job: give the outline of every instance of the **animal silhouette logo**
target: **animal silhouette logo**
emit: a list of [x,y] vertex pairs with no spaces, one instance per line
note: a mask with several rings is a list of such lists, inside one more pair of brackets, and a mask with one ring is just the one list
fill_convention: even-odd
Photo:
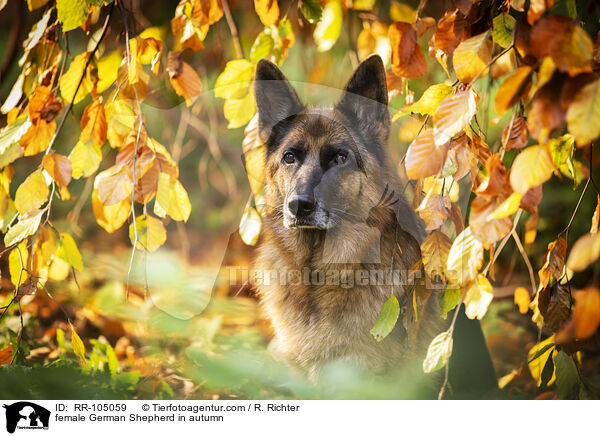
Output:
[[48,429],[50,416],[51,412],[43,407],[31,402],[21,401],[23,402],[17,402],[10,405],[4,405],[6,417],[6,428],[9,433],[14,433],[17,428],[22,429]]

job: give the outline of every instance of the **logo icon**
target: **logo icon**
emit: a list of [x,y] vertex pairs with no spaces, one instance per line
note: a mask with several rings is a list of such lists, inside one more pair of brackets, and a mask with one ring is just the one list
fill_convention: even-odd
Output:
[[6,428],[9,433],[14,433],[15,429],[48,429],[49,421],[51,412],[43,407],[31,402],[22,401],[8,405],[4,405],[6,417]]

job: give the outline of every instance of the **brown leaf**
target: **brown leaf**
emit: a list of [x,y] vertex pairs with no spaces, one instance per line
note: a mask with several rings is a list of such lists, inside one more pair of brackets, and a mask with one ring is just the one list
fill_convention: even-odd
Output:
[[550,243],[545,257],[545,263],[538,273],[542,287],[546,287],[550,281],[551,276],[554,280],[558,280],[561,277],[563,272],[567,246],[565,238],[559,237],[558,239]]
[[420,133],[410,145],[407,151],[405,159],[405,165],[408,179],[419,179],[438,174],[445,159],[447,148],[447,144],[437,147],[434,142],[433,130],[429,128]]
[[560,38],[560,36],[566,32],[570,24],[570,20],[568,17],[557,15],[551,15],[540,20],[531,30],[529,37],[529,42],[527,52],[540,60],[546,56],[550,55],[551,49],[555,41]]
[[94,100],[91,104],[86,107],[82,116],[81,123],[81,127],[80,142],[86,142],[91,138],[93,138],[95,144],[99,147],[103,145],[107,137],[107,123],[104,106],[99,100]]
[[500,202],[504,200],[513,192],[508,179],[508,173],[498,154],[493,154],[487,159],[486,166],[487,176],[477,188],[476,193],[485,197],[498,197]]
[[450,213],[450,217],[453,223],[455,228],[456,234],[460,234],[464,229],[464,226],[462,214],[459,207],[456,203],[451,203]]
[[506,127],[503,132],[502,138],[502,142],[505,146],[507,151],[513,149],[520,149],[526,146],[528,142],[529,137],[529,133],[526,122],[522,116],[517,116],[512,124],[512,129],[510,122]]
[[541,88],[536,94],[531,104],[527,117],[527,125],[532,136],[539,140],[561,126],[565,120],[565,111],[561,108],[559,100],[560,88],[563,80],[555,75],[552,80]]
[[495,106],[496,110],[500,116],[517,103],[526,95],[531,85],[532,68],[528,66],[522,66],[503,81],[498,90],[495,100]]
[[72,168],[71,161],[65,156],[57,154],[52,151],[43,157],[43,167],[57,184],[62,188],[66,187],[70,183],[72,175]]
[[421,250],[424,268],[430,278],[434,278],[437,274],[441,277],[445,277],[445,272],[448,254],[452,245],[452,242],[449,237],[439,230],[435,230],[429,235],[425,239],[421,245]]
[[54,119],[62,107],[62,103],[56,99],[50,88],[43,86],[38,86],[29,100],[28,109],[30,120],[34,124],[41,120],[43,120],[48,123],[54,120]]
[[522,197],[520,201],[519,208],[520,208],[530,213],[536,213],[537,207],[541,201],[543,195],[542,184],[528,190]]
[[538,305],[540,312],[544,318],[544,325],[549,328],[554,332],[557,332],[563,328],[569,319],[571,314],[571,298],[569,292],[561,287],[556,281],[554,284],[543,288],[540,292],[538,298]]
[[590,61],[591,61],[594,47],[592,40],[588,34],[583,28],[570,22],[566,29],[557,36],[553,41],[550,50],[550,54],[556,66],[559,70],[568,72],[572,76],[585,71],[591,72]]
[[405,79],[398,76],[394,73],[392,68],[386,69],[386,81],[388,93],[388,101],[401,95],[404,91],[404,85]]
[[434,230],[443,225],[449,215],[450,203],[449,198],[441,195],[429,192],[422,202],[417,211],[425,223],[426,225],[426,231]]
[[388,35],[392,51],[392,58],[391,60],[393,72],[400,77],[411,78],[416,78],[421,77],[425,74],[427,66],[423,52],[417,42],[417,37],[415,29],[409,23],[401,22],[395,22],[388,28]]
[[456,48],[462,40],[466,24],[464,16],[458,9],[452,12],[447,12],[439,21],[433,40],[433,45],[435,50],[444,52],[448,56],[452,56]]

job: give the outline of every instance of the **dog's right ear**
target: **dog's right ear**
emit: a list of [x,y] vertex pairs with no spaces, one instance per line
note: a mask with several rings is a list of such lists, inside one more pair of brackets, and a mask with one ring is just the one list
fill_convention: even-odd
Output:
[[273,63],[265,59],[261,59],[257,64],[255,76],[255,100],[258,113],[259,129],[259,136],[263,143],[267,141],[274,126],[281,121],[302,111],[304,107],[294,89],[279,68]]

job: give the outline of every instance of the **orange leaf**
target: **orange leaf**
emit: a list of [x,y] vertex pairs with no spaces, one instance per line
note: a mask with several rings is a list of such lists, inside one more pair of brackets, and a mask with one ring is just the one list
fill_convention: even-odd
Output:
[[433,130],[429,128],[420,133],[410,145],[407,151],[405,159],[406,172],[409,179],[418,179],[438,174],[445,159],[447,148],[446,143],[439,147],[435,145],[433,135]]
[[593,334],[600,324],[600,292],[596,289],[589,288],[578,292],[575,295],[575,305],[573,311],[573,316],[575,323],[575,337],[579,339],[587,338]]
[[565,239],[560,237],[548,245],[548,250],[545,257],[545,263],[538,273],[542,287],[546,287],[550,280],[550,276],[557,280],[561,277],[563,272],[567,246]]
[[395,22],[388,28],[388,35],[392,51],[392,68],[394,73],[400,77],[411,78],[416,78],[421,77],[425,74],[427,67],[424,55],[420,47],[417,42],[417,37],[415,29],[409,23],[401,22]]
[[455,135],[461,132],[469,123],[477,110],[477,97],[471,88],[446,97],[439,106],[433,117],[433,129],[435,144],[441,145],[449,141]]
[[530,0],[529,8],[527,14],[527,19],[530,25],[533,25],[546,11],[546,10],[551,8],[554,4],[554,0]]
[[107,134],[107,123],[104,106],[99,100],[95,100],[85,108],[81,121],[81,132],[80,141],[85,143],[91,138],[93,138],[95,144],[99,147],[103,145],[106,140]]
[[506,150],[516,149],[520,149],[526,146],[528,142],[529,134],[526,122],[522,116],[517,116],[512,124],[512,129],[510,122],[503,131],[502,142],[506,147]]
[[45,169],[55,182],[57,182],[60,188],[64,188],[70,183],[72,175],[72,168],[71,161],[65,156],[57,154],[52,151],[49,154],[45,155],[42,162]]
[[202,83],[199,77],[192,67],[181,59],[181,52],[170,52],[168,56],[168,64],[167,69],[169,73],[170,81],[176,93],[185,98],[187,106],[191,106],[195,100],[200,94],[202,90]]
[[531,301],[529,292],[526,288],[522,287],[516,287],[514,294],[514,302],[519,308],[519,312],[522,314],[526,314],[529,309],[529,305]]
[[255,9],[261,21],[265,26],[269,26],[275,24],[279,17],[279,8],[277,0],[254,0]]
[[12,360],[13,354],[13,347],[12,342],[9,346],[1,350],[0,351],[0,365],[3,365],[10,364]]
[[522,97],[526,95],[531,84],[530,80],[532,72],[532,68],[528,66],[524,66],[519,68],[512,74],[503,81],[498,90],[495,100],[495,106],[496,110],[501,117],[504,113],[521,100]]
[[462,39],[466,24],[464,15],[460,11],[456,10],[455,11],[446,13],[445,16],[440,19],[433,39],[433,45],[435,50],[444,52],[448,56],[453,55],[454,51]]

